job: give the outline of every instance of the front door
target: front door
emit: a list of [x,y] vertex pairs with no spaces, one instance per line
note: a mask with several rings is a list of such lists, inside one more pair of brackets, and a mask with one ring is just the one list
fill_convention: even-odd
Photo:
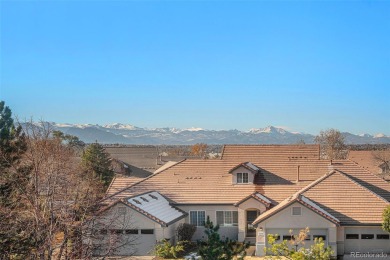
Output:
[[247,222],[246,229],[246,237],[256,237],[256,230],[252,224],[258,216],[259,215],[259,211],[257,210],[249,210],[245,212],[247,213],[246,217],[246,224]]

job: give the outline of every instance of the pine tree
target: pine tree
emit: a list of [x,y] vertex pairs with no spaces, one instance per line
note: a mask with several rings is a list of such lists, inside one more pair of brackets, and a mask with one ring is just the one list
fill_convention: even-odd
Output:
[[27,184],[29,177],[29,166],[21,164],[20,160],[27,148],[25,136],[22,132],[21,126],[15,128],[11,110],[8,106],[5,106],[5,102],[1,100],[0,105],[0,210],[0,255],[6,258],[19,255],[28,255],[32,241],[30,235],[22,230],[28,222],[24,217],[18,214],[18,210],[21,206],[18,196],[20,192]]
[[0,101],[0,171],[11,166],[13,162],[17,161],[26,149],[25,137],[22,133],[21,125],[15,128],[11,110],[8,106],[5,106],[5,101]]
[[234,240],[227,238],[222,241],[218,232],[219,228],[219,225],[214,226],[210,219],[208,215],[205,225],[205,234],[207,235],[207,239],[203,241],[198,241],[198,253],[202,258],[204,260],[224,260],[239,259],[243,259],[246,255],[245,249],[249,248],[249,243],[240,243]]
[[111,168],[111,159],[108,153],[106,153],[104,147],[100,144],[96,142],[96,143],[91,144],[87,147],[83,153],[82,158],[82,164],[88,173],[92,173],[93,177],[99,179],[105,187],[108,187],[111,181],[114,176],[114,172]]

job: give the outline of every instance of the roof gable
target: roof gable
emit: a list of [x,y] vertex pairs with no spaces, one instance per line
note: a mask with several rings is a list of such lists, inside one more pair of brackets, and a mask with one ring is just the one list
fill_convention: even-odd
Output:
[[[380,224],[382,221],[381,217],[383,209],[390,204],[386,199],[374,192],[372,190],[351,178],[348,174],[335,170],[320,181],[306,188],[299,193],[310,199],[334,216],[338,218],[343,225],[374,224]],[[370,215],[366,213],[370,211]]]
[[239,164],[231,169],[230,168],[229,173],[231,173],[237,169],[240,169],[238,168],[243,167],[248,170],[255,174],[255,173],[259,172],[260,169],[252,163],[250,162],[245,162],[240,164]]
[[260,202],[266,206],[266,208],[268,208],[272,206],[272,201],[258,192],[255,192],[253,193],[234,204],[236,206],[238,206],[248,200],[252,198]]
[[254,224],[258,224],[268,219],[274,215],[280,212],[296,202],[316,213],[320,216],[337,225],[340,225],[340,221],[334,216],[309,199],[302,195],[299,195],[295,194],[295,195],[288,198],[284,201],[279,204],[275,207],[267,211],[259,216],[253,223]]

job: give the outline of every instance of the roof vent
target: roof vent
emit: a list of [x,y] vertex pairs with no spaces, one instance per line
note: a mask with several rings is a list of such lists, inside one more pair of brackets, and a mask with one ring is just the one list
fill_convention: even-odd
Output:
[[134,202],[138,204],[142,204],[141,203],[139,200],[135,199],[133,199]]
[[150,197],[156,200],[157,200],[159,199],[155,196],[151,194],[149,194]]
[[149,202],[146,198],[142,197],[141,198],[142,200],[146,202]]

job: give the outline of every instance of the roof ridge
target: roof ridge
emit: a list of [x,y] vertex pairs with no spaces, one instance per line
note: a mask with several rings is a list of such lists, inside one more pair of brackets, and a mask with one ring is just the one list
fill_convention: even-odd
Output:
[[117,180],[117,176],[115,174],[114,176],[106,190],[106,192],[111,188],[115,180],[116,178]]
[[101,202],[118,194],[126,190],[147,180],[159,174],[160,174],[168,169],[169,169],[174,166],[178,165],[178,164],[183,162],[187,160],[185,159],[184,159],[173,165],[169,167],[168,167],[160,172],[153,174],[135,183],[131,184],[128,186],[114,193],[107,197],[105,197],[99,202]]
[[357,166],[361,169],[362,169],[371,175],[376,177],[376,178],[381,180],[383,183],[388,184],[390,184],[387,181],[380,177],[376,174],[373,173],[365,168],[359,164],[357,162],[353,161],[352,160],[347,158],[348,159],[344,159],[352,163]]
[[304,187],[300,190],[293,194],[292,197],[300,195],[317,185],[317,184],[321,182],[327,178],[333,175],[336,171],[336,170],[332,169],[334,170],[332,170],[326,174],[320,177],[311,183]]
[[223,145],[222,149],[221,154],[220,160],[222,160],[224,155],[225,147],[227,145]]
[[390,202],[378,194],[361,184],[351,178],[348,174],[343,172],[339,170],[334,170],[336,171],[349,180],[358,186],[362,189],[363,189],[369,192],[373,195],[377,197],[379,199],[383,200],[385,203],[390,204]]

